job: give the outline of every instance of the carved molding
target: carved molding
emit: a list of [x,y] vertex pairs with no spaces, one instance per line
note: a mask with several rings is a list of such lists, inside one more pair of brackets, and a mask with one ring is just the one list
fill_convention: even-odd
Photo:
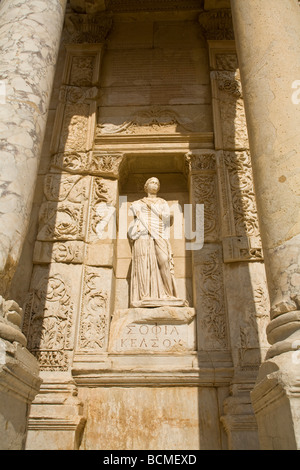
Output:
[[85,14],[67,13],[65,19],[65,23],[64,42],[77,43],[77,44],[92,43],[104,43],[111,30],[113,23],[112,15],[108,13],[100,13],[95,15]]
[[207,40],[234,40],[234,34],[232,22],[232,17],[230,9],[224,8],[226,9],[216,9],[201,13],[199,16],[199,21],[201,30],[203,34]]
[[190,151],[185,156],[185,168],[186,174],[201,172],[205,171],[214,172],[216,169],[216,160],[215,153],[211,151]]
[[174,110],[158,106],[153,106],[148,109],[137,112],[128,120],[119,125],[103,123],[98,123],[97,132],[98,137],[104,135],[112,135],[116,136],[121,135],[134,135],[155,134],[168,133],[173,134],[182,132],[187,133],[196,132],[192,121],[180,116]]
[[51,167],[61,169],[71,173],[82,174],[89,174],[91,175],[118,178],[120,166],[124,159],[124,155],[121,153],[106,153],[98,151],[76,151],[72,152],[63,152],[55,154],[52,158]]
[[236,71],[211,71],[211,78],[217,80],[219,90],[224,91],[234,96],[236,99],[243,98],[240,77],[239,69]]
[[219,240],[219,223],[217,191],[216,178],[215,173],[204,174],[200,172],[192,176],[191,180],[192,190],[193,204],[204,204],[204,237],[205,243],[213,242]]
[[84,177],[80,175],[50,173],[45,176],[44,185],[44,191],[45,199],[40,208],[39,217],[39,227],[37,240],[42,241],[69,240],[84,240],[85,234],[86,215],[90,181],[90,177]]
[[222,240],[223,246],[223,254],[224,262],[227,263],[241,261],[263,261],[263,255],[260,238],[255,238],[244,236],[238,237],[227,237]]

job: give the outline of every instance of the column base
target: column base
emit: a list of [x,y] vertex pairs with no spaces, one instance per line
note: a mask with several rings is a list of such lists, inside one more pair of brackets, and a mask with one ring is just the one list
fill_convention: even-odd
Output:
[[224,410],[225,414],[221,417],[221,421],[223,424],[227,434],[228,440],[228,446],[229,450],[259,450],[260,446],[259,444],[257,424],[251,403],[249,393],[249,391],[241,393],[237,396],[232,396],[227,398],[224,403]]
[[258,425],[260,444],[262,450],[300,450],[300,355],[299,351],[290,351],[268,360],[261,365],[256,384],[251,394],[252,402]]
[[41,388],[41,392],[36,398],[32,404],[28,424],[28,430],[26,444],[26,450],[78,450],[79,448],[85,424],[85,419],[82,414],[82,405],[77,396],[77,389],[71,380],[64,382],[58,377],[57,381],[45,382]]
[[34,357],[27,349],[17,342],[12,343],[4,339],[0,339],[0,450],[23,450],[25,444],[29,406],[39,390],[41,380],[39,377],[39,366],[37,361]]

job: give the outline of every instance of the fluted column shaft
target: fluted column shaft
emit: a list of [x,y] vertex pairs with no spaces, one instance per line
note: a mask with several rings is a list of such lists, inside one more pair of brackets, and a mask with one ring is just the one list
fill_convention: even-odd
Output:
[[268,358],[291,350],[300,338],[300,141],[300,104],[295,87],[300,79],[300,9],[296,0],[231,0],[232,14],[244,96],[254,181],[271,305],[271,321],[268,327],[268,338],[272,346]]
[[18,261],[28,226],[44,134],[56,63],[67,0],[2,0],[0,7],[0,82],[1,98],[0,111],[0,295],[5,296]]

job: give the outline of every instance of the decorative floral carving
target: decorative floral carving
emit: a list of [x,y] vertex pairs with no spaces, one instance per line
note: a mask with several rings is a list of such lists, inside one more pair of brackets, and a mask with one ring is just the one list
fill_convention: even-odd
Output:
[[257,212],[253,182],[251,162],[249,151],[242,151],[238,152],[224,152],[224,159],[229,175],[229,179],[230,185],[236,230],[236,235],[246,235],[255,237],[259,237],[259,230]]
[[192,176],[193,198],[194,204],[204,204],[204,228],[205,242],[211,241],[215,241],[218,237],[218,217],[216,183],[216,179],[215,174],[197,174]]
[[200,14],[199,19],[200,27],[204,35],[207,40],[234,40],[234,34],[232,22],[231,9],[214,9]]
[[94,177],[92,191],[92,196],[90,208],[90,226],[89,241],[92,241],[94,239],[99,239],[101,235],[101,226],[103,230],[106,227],[110,217],[114,211],[113,204],[113,196],[107,184],[103,178]]
[[71,328],[73,313],[73,304],[70,299],[69,291],[70,287],[59,273],[54,275],[42,277],[35,289],[30,291],[28,300],[25,306],[25,310],[23,330],[28,339],[27,348],[39,359],[42,370],[66,370],[68,363],[68,351],[71,347]]
[[88,190],[87,183],[87,179],[79,175],[61,174],[54,174],[50,173],[45,176],[44,187],[44,193],[48,201],[52,201],[59,202],[66,200],[70,202],[77,203],[82,203],[86,199]]
[[235,71],[238,69],[238,59],[236,54],[234,53],[230,53],[226,54],[216,54],[216,67],[218,70],[222,70]]
[[94,152],[92,156],[90,167],[90,171],[94,173],[97,172],[106,174],[111,175],[118,176],[119,167],[123,159],[123,156],[119,154],[99,154]]
[[55,154],[52,159],[52,166],[60,169],[64,169],[70,172],[83,173],[88,172],[89,167],[90,155],[91,152],[87,151],[77,152],[79,151],[72,151],[68,152],[59,153]]
[[47,264],[52,262],[52,261],[60,263],[68,263],[79,264],[83,263],[84,253],[84,242],[80,241],[69,241],[49,243],[45,242],[36,241],[35,245],[34,250],[33,260],[34,264]]
[[215,250],[204,254],[198,254],[205,257],[196,261],[197,283],[197,304],[199,305],[200,321],[205,337],[205,343],[206,347],[219,348],[223,348],[227,347],[227,333],[225,309],[224,298],[224,292],[222,264],[219,250]]
[[191,152],[187,154],[186,154],[185,158],[188,172],[197,171],[215,171],[216,167],[216,161],[215,154],[211,152],[212,153],[197,153]]
[[[217,84],[218,91],[217,95],[220,118],[220,131],[222,135],[222,149],[249,148],[246,120],[239,69],[234,69],[232,70],[216,70],[211,72],[211,80]],[[233,67],[231,55],[223,54],[225,55],[218,54],[218,60],[220,64],[221,57],[225,58],[222,65],[227,67]]]
[[72,151],[68,152],[58,153],[53,156],[51,164],[53,168],[58,168],[64,170],[66,170],[71,173],[81,174],[102,175],[115,178],[119,176],[119,168],[124,158],[122,154],[116,154],[100,153],[91,151],[83,152],[78,152]]
[[90,56],[86,55],[82,56],[78,56],[74,55],[72,59],[72,62],[70,74],[70,85],[81,87],[90,87],[93,82],[93,75],[95,63],[95,56]]
[[121,134],[129,135],[140,134],[163,133],[167,132],[170,133],[182,132],[182,130],[186,132],[195,132],[194,126],[192,121],[187,122],[187,120],[180,117],[175,111],[157,106],[154,106],[149,109],[138,112],[129,120],[120,125],[116,125],[104,123],[100,123],[98,126],[98,135]]
[[74,86],[63,85],[60,89],[59,98],[60,101],[66,103],[66,102],[74,104],[92,101],[97,99],[99,91],[97,87],[88,87],[80,86],[82,87]]
[[63,124],[61,132],[60,143],[59,147],[61,151],[82,151],[86,150],[87,142],[88,123],[89,119],[90,112],[90,108],[88,104],[80,103],[74,104],[66,104],[65,108]]
[[79,349],[103,350],[107,339],[108,331],[108,296],[107,292],[103,291],[102,277],[95,272],[96,269],[86,268],[84,283],[84,287],[79,334]]
[[66,23],[65,42],[82,43],[101,43],[105,41],[112,27],[113,22],[112,15],[108,14],[108,13],[92,15],[86,14],[76,14],[72,13],[66,15],[65,21]]
[[85,205],[74,204],[70,203],[62,203],[46,202],[41,205],[39,217],[39,224],[40,228],[38,234],[37,239],[42,241],[61,240],[84,240],[84,223]]
[[236,98],[242,98],[242,88],[241,86],[239,70],[235,71],[236,72],[230,71],[211,71],[211,78],[217,80],[218,86],[219,89],[228,93],[232,95]]

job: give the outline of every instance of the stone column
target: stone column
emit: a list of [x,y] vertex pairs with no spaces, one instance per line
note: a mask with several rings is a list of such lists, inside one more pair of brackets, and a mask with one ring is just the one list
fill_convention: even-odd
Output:
[[244,96],[256,195],[271,307],[271,320],[267,328],[268,339],[272,346],[268,352],[266,362],[262,365],[252,397],[259,428],[261,447],[271,449],[294,449],[300,447],[300,361],[296,351],[300,344],[300,181],[299,165],[300,145],[299,131],[300,125],[300,103],[296,88],[300,78],[300,12],[297,0],[273,0],[270,5],[270,0],[231,0],[232,13]]
[[28,225],[35,186],[37,171],[45,129],[48,109],[65,11],[66,0],[41,1],[29,0],[2,0],[0,8],[0,68],[1,92],[0,118],[1,126],[0,169],[0,294],[5,297],[9,288],[10,281],[17,265]]
[[40,384],[38,361],[26,350],[26,339],[21,331],[22,311],[15,301],[8,299],[10,283],[18,263],[29,221],[42,144],[45,130],[47,115],[66,4],[66,0],[39,1],[35,0],[2,0],[0,7],[0,124],[1,135],[0,156],[0,397],[0,449],[24,449],[29,406],[38,392]]

